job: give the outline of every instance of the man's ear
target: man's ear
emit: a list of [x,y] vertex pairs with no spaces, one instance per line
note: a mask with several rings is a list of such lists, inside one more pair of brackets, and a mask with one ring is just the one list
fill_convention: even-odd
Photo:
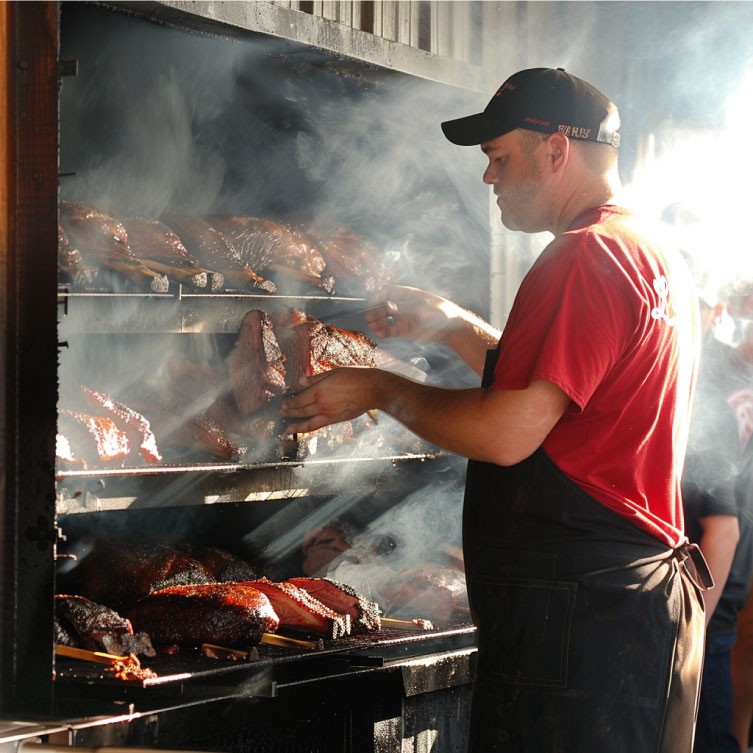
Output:
[[568,163],[570,152],[570,142],[568,138],[561,133],[557,132],[551,134],[545,143],[547,148],[547,163],[551,168],[553,172],[561,170]]

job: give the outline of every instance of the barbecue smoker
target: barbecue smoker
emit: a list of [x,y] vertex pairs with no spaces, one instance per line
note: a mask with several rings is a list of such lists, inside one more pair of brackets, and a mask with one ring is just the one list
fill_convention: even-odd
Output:
[[[61,458],[56,416],[77,414],[82,386],[149,416],[135,394],[161,402],[168,423],[182,411],[171,403],[168,363],[227,364],[249,312],[293,311],[344,331],[362,331],[368,289],[300,267],[271,264],[262,280],[203,265],[201,271],[154,259],[66,268],[57,221],[77,202],[114,215],[157,219],[172,211],[184,217],[257,216],[294,231],[316,224],[380,250],[383,266],[399,283],[431,286],[484,313],[490,307],[488,289],[461,280],[462,269],[488,263],[489,230],[468,215],[465,205],[483,206],[485,193],[474,171],[474,197],[421,149],[421,111],[443,99],[462,110],[469,91],[487,91],[481,35],[472,33],[481,4],[293,3],[9,3],[0,11],[9,62],[3,83],[12,106],[4,123],[4,233],[3,279],[5,503],[3,513],[2,712],[0,742],[94,747],[107,745],[261,751],[458,750],[464,742],[474,657],[474,629],[463,603],[436,618],[431,603],[396,598],[389,613],[399,621],[378,631],[335,638],[297,634],[302,644],[259,644],[241,659],[219,649],[140,658],[155,674],[123,681],[105,665],[53,654],[54,594],[64,592],[100,536],[136,548],[144,539],[222,548],[251,562],[257,575],[276,580],[304,574],[306,535],[329,525],[348,539],[339,573],[358,573],[366,590],[379,577],[407,552],[413,569],[422,565],[415,541],[435,550],[434,568],[447,566],[456,551],[463,464],[412,438],[381,415],[317,437],[282,440],[273,397],[256,425],[258,443],[202,446],[183,441],[179,450],[158,440],[159,458]],[[378,363],[419,379],[433,379],[447,367],[441,354],[378,345]],[[448,225],[463,235],[464,260],[452,259]],[[409,621],[433,617],[432,630]],[[473,376],[452,372],[454,384]]]

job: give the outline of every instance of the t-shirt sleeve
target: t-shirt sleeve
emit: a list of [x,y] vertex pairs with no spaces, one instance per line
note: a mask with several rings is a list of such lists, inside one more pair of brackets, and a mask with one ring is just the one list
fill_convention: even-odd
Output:
[[607,249],[599,244],[598,239],[588,236],[552,254],[540,265],[535,265],[523,283],[501,341],[493,389],[525,389],[533,380],[542,379],[558,385],[582,411],[606,374],[614,367],[633,339],[638,316],[624,288],[629,283]]

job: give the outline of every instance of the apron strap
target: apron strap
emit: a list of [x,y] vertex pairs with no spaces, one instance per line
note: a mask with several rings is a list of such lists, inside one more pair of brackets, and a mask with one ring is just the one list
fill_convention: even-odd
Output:
[[703,591],[707,591],[714,587],[714,580],[707,563],[699,547],[695,543],[691,543],[686,539],[684,543],[674,551],[675,556],[689,577],[696,587]]

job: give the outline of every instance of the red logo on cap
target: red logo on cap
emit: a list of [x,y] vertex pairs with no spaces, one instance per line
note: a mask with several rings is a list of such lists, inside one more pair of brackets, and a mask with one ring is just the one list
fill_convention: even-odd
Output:
[[516,86],[508,82],[504,82],[500,87],[495,94],[495,96],[500,96],[504,91],[511,90],[515,90]]

